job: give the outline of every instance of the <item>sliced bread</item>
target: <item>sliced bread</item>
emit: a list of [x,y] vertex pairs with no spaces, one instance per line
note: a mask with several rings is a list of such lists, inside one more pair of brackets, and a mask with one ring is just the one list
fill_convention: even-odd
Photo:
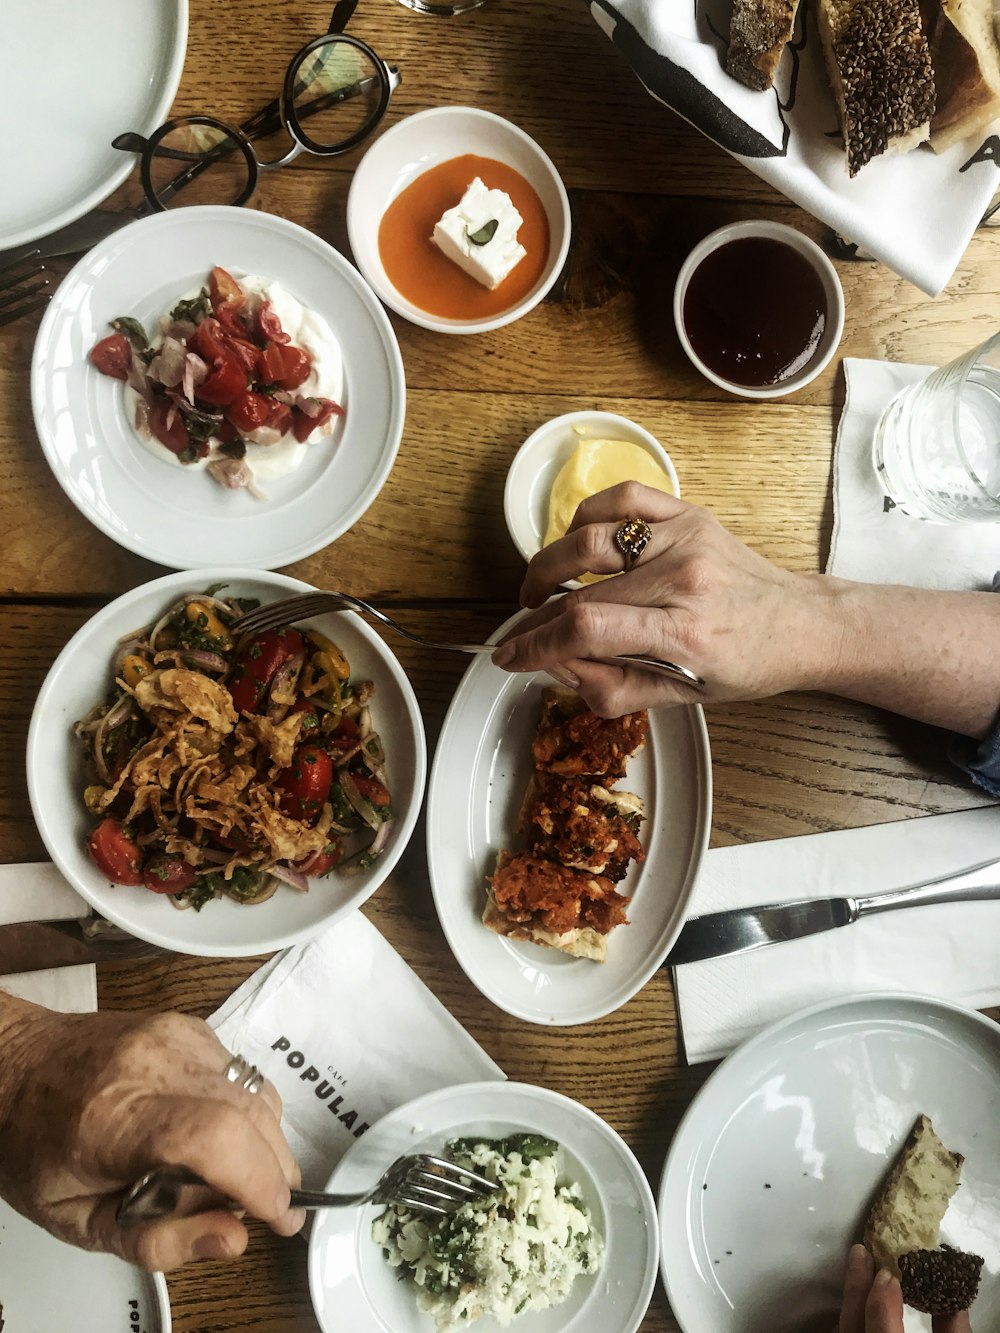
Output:
[[799,0],[734,0],[730,23],[730,31],[726,67],[731,75],[749,88],[762,91],[771,87],[785,46],[792,36]]
[[983,131],[1000,117],[1000,50],[995,29],[992,0],[936,0],[936,11],[929,31],[930,47],[937,92],[937,107],[931,123],[931,147],[938,151]]

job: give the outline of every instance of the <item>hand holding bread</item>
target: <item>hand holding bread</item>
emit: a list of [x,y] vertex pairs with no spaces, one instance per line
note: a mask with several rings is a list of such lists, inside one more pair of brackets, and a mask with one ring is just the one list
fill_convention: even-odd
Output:
[[[839,1319],[831,1333],[904,1333],[903,1299],[899,1283],[887,1269],[876,1270],[875,1262],[863,1245],[855,1245],[849,1252],[845,1274],[842,1304]],[[937,1317],[932,1320],[932,1333],[972,1333],[968,1312],[963,1311],[953,1315]]]

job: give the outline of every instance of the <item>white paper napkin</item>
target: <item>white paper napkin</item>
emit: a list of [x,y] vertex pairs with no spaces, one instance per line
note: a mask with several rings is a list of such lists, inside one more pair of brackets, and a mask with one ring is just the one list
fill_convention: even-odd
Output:
[[[689,1063],[718,1059],[765,1026],[807,1006],[840,997],[869,992],[909,992],[930,994],[977,1009],[1000,1003],[1000,901],[919,907],[882,914],[832,931],[738,955],[677,967],[674,976],[684,1044]],[[691,915],[798,899],[874,894],[929,880],[1000,856],[1000,808],[995,806],[864,828],[709,850],[695,888]]]
[[967,590],[990,589],[994,573],[1000,569],[1000,524],[976,523],[935,524],[916,519],[887,504],[872,463],[872,439],[883,409],[899,389],[925,375],[932,367],[848,358],[844,362],[847,396],[838,431],[833,474],[834,526],[827,572],[843,578],[922,587]]
[[359,911],[309,944],[286,950],[259,969],[209,1021],[225,1045],[257,1066],[272,1080],[284,1102],[283,1128],[300,1165],[306,1188],[321,1188],[345,1150],[385,1113],[426,1092],[459,1083],[506,1077]]
[[[10,864],[0,866],[0,925],[86,918],[92,913],[90,907],[66,882],[51,862]],[[97,1009],[96,967],[92,964],[83,964],[0,976],[0,990],[60,1012],[91,1012]]]
[[946,285],[997,187],[996,152],[979,153],[989,138],[985,133],[938,154],[924,146],[909,153],[875,159],[850,179],[811,5],[800,5],[794,49],[785,51],[774,89],[763,93],[747,89],[724,71],[732,0],[703,0],[695,4],[664,0],[591,0],[592,14],[650,92],[785,195],[933,296]]

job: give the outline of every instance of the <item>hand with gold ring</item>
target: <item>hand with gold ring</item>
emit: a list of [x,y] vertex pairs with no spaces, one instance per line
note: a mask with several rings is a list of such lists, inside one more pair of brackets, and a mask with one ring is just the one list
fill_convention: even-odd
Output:
[[90,1249],[109,1251],[151,1270],[170,1270],[192,1259],[228,1259],[243,1253],[249,1238],[244,1222],[229,1208],[147,1223],[125,1231],[114,1218],[126,1188],[163,1162],[188,1167],[251,1216],[267,1222],[278,1234],[291,1235],[302,1227],[304,1213],[290,1211],[289,1189],[300,1184],[299,1171],[280,1127],[281,1103],[275,1088],[252,1065],[227,1051],[203,1021],[178,1014],[58,1014],[0,993],[0,1195],[20,1212],[65,1241]]
[[[885,707],[976,738],[987,733],[999,709],[996,664],[1000,656],[1000,602],[992,592],[958,593],[850,582],[820,574],[796,573],[778,567],[727,531],[711,513],[662,492],[628,482],[588,498],[579,507],[566,535],[537,553],[530,562],[521,592],[522,603],[536,613],[521,621],[493,655],[493,662],[509,671],[546,673],[579,692],[593,710],[608,717],[651,706],[761,698],[789,690],[822,690]],[[627,653],[648,655],[683,665],[708,683],[702,693],[669,678],[596,660]],[[559,585],[586,572],[618,576],[554,597]]]

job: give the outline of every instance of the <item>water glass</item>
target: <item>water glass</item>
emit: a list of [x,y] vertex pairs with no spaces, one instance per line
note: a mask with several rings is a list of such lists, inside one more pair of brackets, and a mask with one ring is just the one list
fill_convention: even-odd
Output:
[[439,16],[452,16],[478,7],[486,2],[486,0],[400,0],[401,3],[418,12]]
[[905,513],[930,522],[1000,522],[1000,332],[976,348],[901,390],[886,408],[875,431],[872,454],[878,477],[887,494]]

